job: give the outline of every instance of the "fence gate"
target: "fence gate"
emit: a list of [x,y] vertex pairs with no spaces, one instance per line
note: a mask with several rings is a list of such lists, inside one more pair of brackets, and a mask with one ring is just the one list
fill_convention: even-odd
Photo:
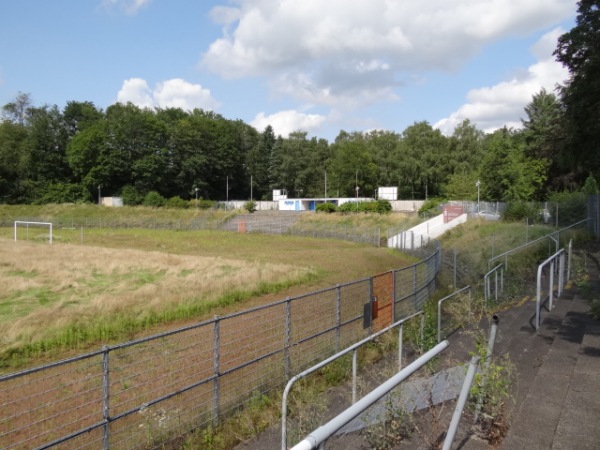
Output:
[[393,320],[392,302],[394,297],[394,279],[393,272],[388,272],[373,277],[373,293],[374,301],[376,301],[373,312],[372,331],[376,332],[392,324]]

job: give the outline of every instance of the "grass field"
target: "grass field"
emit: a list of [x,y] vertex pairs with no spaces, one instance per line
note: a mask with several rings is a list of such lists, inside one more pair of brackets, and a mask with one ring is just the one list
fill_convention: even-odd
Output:
[[27,242],[20,229],[17,243],[12,240],[13,228],[0,228],[0,282],[3,288],[0,294],[0,358],[13,360],[36,355],[54,356],[70,349],[80,350],[89,346],[126,339],[209,317],[311,291],[407,265],[411,259],[393,251],[340,241],[217,231],[179,231],[144,229],[54,229],[54,245],[47,244],[47,230],[30,228]]

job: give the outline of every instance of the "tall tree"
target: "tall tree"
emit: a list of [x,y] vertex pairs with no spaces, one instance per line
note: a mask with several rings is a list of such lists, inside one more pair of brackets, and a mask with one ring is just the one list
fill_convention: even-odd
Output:
[[578,13],[575,27],[559,38],[557,48],[554,53],[557,59],[569,70],[570,78],[561,89],[561,99],[565,107],[565,112],[567,139],[565,149],[565,160],[569,162],[576,178],[582,183],[590,170],[598,172],[600,168],[600,152],[598,148],[600,137],[600,79],[598,75],[600,71],[600,0],[579,0],[578,5]]
[[538,93],[534,95],[532,101],[524,108],[528,118],[522,120],[523,127],[522,134],[525,146],[524,150],[525,156],[539,161],[540,167],[544,180],[539,186],[539,190],[534,193],[534,198],[538,200],[544,200],[551,188],[558,189],[562,187],[560,182],[561,178],[560,173],[559,149],[561,138],[562,120],[561,108],[556,96],[543,89]]
[[19,92],[16,98],[2,107],[2,118],[21,125],[26,125],[28,111],[32,106],[31,94]]

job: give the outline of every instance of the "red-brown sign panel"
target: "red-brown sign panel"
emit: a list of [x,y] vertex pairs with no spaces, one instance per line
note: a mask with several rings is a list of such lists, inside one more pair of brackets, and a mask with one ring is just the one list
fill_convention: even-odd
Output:
[[461,206],[445,206],[443,209],[444,219],[444,223],[447,223],[457,218],[463,214],[465,209]]

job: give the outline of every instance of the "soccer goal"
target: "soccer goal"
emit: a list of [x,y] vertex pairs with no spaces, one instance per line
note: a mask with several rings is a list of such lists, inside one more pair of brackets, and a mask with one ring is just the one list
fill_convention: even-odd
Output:
[[25,239],[28,240],[29,238],[29,230],[30,226],[34,228],[40,227],[45,228],[47,227],[49,231],[48,233],[49,243],[52,244],[53,238],[53,227],[52,223],[39,222],[27,221],[14,221],[14,240],[17,241],[18,233],[18,228],[22,229],[25,228]]

